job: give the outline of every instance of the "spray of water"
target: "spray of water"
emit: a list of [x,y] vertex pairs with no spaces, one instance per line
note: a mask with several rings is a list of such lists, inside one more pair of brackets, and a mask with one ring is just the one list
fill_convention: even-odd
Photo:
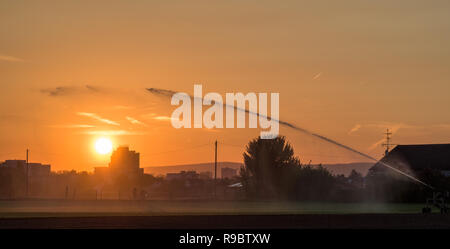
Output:
[[[309,135],[315,137],[319,139],[335,145],[349,151],[357,154],[372,161],[377,162],[378,160],[368,155],[350,147],[331,139],[321,135],[295,125],[285,121],[277,120],[279,124]],[[379,163],[386,167],[391,169],[396,172],[404,176],[429,188],[433,189],[433,187],[418,179],[380,160]],[[170,90],[154,88],[147,88],[148,91],[153,94],[167,97],[171,97],[178,92]],[[241,111],[253,115],[261,116],[265,118],[271,119],[271,117],[269,116],[262,115],[256,112],[254,112],[234,106],[232,106],[222,103],[223,107],[228,108],[233,108],[237,111]],[[197,98],[190,95],[191,99]],[[199,98],[202,100],[204,98]]]

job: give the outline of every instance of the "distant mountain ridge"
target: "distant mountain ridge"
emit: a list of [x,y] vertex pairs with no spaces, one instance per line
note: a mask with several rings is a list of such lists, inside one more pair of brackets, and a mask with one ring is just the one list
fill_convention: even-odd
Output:
[[[210,162],[208,163],[188,164],[174,165],[160,166],[156,166],[144,167],[144,172],[148,174],[159,175],[165,175],[168,173],[177,173],[181,171],[189,171],[193,170],[199,173],[209,171],[214,173],[214,162]],[[342,174],[348,176],[353,169],[365,176],[370,168],[374,165],[374,163],[368,162],[357,162],[355,163],[331,164],[323,164],[322,166],[330,171],[333,175],[338,175]],[[217,175],[220,179],[221,175],[221,168],[227,167],[239,170],[243,163],[235,162],[218,162]],[[312,165],[313,167],[317,167],[317,165]]]

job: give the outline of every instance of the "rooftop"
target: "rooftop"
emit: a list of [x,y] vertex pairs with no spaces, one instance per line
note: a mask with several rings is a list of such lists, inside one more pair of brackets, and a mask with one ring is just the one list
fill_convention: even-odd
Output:
[[[427,169],[446,170],[450,170],[450,144],[419,144],[415,145],[398,145],[385,156],[380,160],[389,164],[394,167],[405,170],[422,170]],[[377,170],[381,167],[384,167],[380,163],[376,163],[370,170]]]

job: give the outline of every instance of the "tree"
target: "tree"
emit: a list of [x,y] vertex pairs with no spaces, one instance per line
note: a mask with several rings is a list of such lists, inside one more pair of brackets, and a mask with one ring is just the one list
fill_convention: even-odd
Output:
[[274,139],[265,139],[257,138],[250,141],[246,148],[246,152],[243,154],[244,160],[244,167],[241,168],[240,175],[243,186],[248,198],[303,200],[328,200],[331,196],[332,191],[336,184],[336,180],[329,171],[321,166],[302,166],[298,157],[294,157],[294,151],[291,145],[286,141],[285,137],[281,136]]
[[291,174],[293,179],[294,187],[289,190],[288,195],[290,199],[303,200],[328,200],[330,197],[331,191],[336,185],[335,179],[329,171],[320,165],[315,167],[309,166],[295,168]]
[[349,176],[348,175],[348,180],[351,185],[357,188],[363,188],[364,178],[361,173],[357,172],[355,169],[352,169],[352,170]]
[[292,147],[282,135],[273,139],[263,139],[259,137],[249,142],[243,155],[244,159],[244,166],[240,172],[241,178],[245,189],[248,194],[253,197],[266,198],[281,197],[287,193],[285,190],[292,185],[293,178],[291,173],[293,168],[300,167],[300,160],[294,156],[294,151]]

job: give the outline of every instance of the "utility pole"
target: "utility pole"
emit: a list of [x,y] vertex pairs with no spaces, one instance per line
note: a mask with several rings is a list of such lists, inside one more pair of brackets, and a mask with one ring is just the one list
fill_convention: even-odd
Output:
[[214,168],[215,166],[214,173],[214,198],[216,198],[216,193],[217,177],[217,139],[215,142],[215,159]]
[[390,129],[387,129],[386,133],[384,133],[386,136],[386,142],[382,145],[386,147],[385,154],[385,156],[387,156],[389,152],[390,148],[390,147],[392,144],[390,142],[392,133],[388,130]]
[[26,152],[26,198],[28,198],[29,192],[29,163],[28,159],[29,155],[29,149],[27,149]]

